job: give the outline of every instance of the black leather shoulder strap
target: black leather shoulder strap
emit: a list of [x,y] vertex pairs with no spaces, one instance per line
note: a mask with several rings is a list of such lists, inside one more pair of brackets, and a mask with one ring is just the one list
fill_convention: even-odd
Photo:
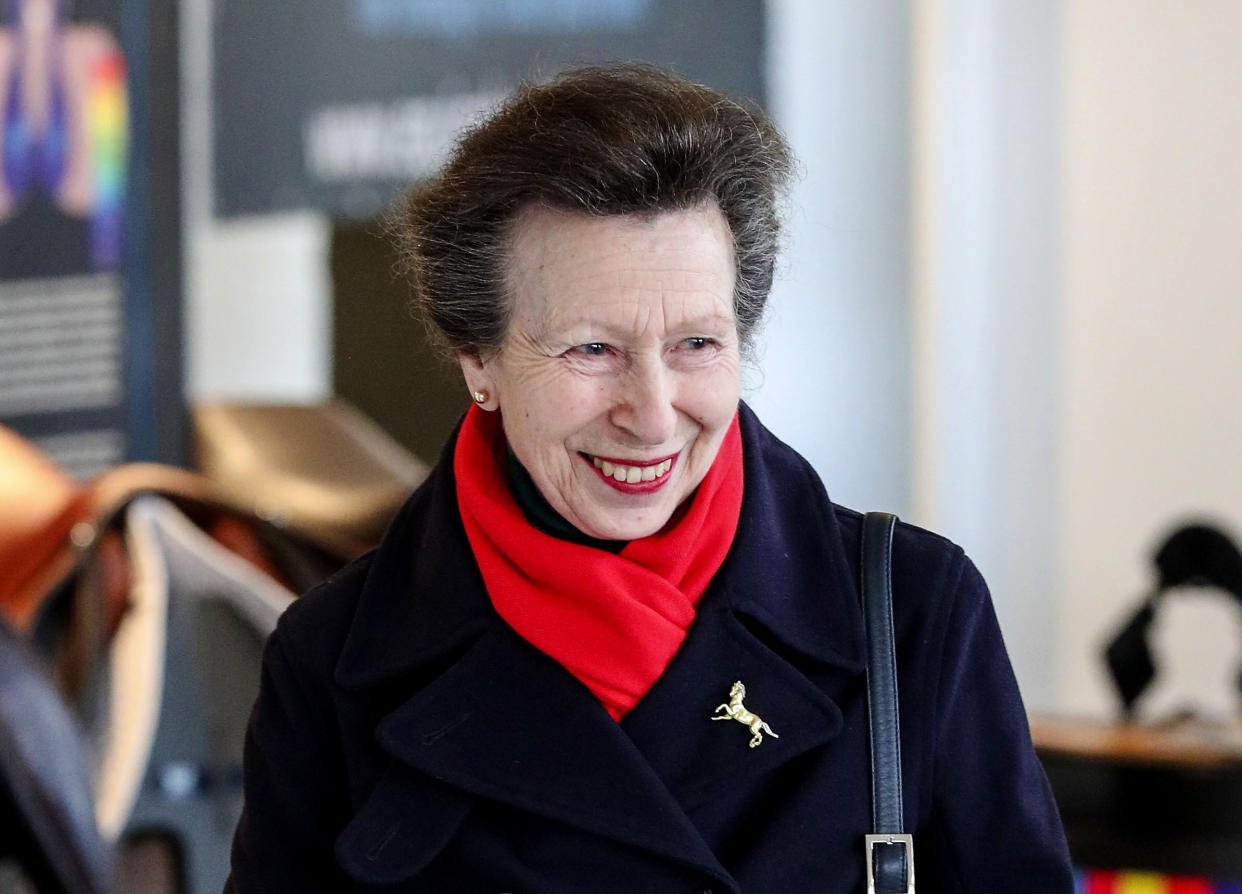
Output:
[[903,832],[902,790],[897,680],[891,585],[892,540],[897,516],[873,511],[864,517],[862,534],[861,595],[868,647],[866,671],[871,754],[873,829],[865,842],[869,892],[876,894],[914,894],[913,840]]

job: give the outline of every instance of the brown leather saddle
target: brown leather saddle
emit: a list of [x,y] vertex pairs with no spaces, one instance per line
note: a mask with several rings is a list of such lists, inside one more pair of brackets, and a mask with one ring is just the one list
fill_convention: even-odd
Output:
[[372,420],[346,401],[335,399],[322,404],[302,405],[277,404],[255,405],[216,403],[200,404],[192,411],[197,467],[220,488],[222,494],[236,505],[247,507],[261,517],[277,520],[335,543],[377,544],[393,514],[429,472],[428,466],[400,445]]
[[159,464],[135,463],[118,466],[83,484],[56,466],[32,444],[7,428],[0,427],[0,612],[12,626],[32,640],[51,665],[58,689],[70,705],[81,709],[89,679],[128,610],[133,574],[123,534],[126,507],[142,494],[157,494],[174,505],[214,540],[293,592],[304,591],[366,548],[360,541],[304,532],[277,520],[265,519],[225,498],[217,484],[199,474]]

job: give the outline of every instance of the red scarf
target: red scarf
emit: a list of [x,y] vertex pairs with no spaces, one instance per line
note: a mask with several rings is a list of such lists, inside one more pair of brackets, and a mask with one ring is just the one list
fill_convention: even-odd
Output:
[[456,443],[454,462],[458,502],[465,530],[494,607],[503,619],[531,644],[560,663],[593,692],[615,720],[620,720],[647,692],[668,666],[695,616],[697,603],[729,551],[738,525],[743,485],[742,449],[737,417],[732,421],[713,464],[678,520],[663,531],[627,544],[618,554],[562,540],[532,527],[513,496],[506,480],[505,443],[499,415],[470,407]]

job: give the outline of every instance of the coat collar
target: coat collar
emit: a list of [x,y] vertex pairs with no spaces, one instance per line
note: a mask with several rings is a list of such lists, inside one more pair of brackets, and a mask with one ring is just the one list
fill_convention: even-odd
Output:
[[846,550],[835,506],[830,502],[820,480],[807,461],[765,429],[744,403],[741,408],[745,474],[743,506],[734,545],[718,576],[728,582],[727,594],[734,612],[758,624],[770,634],[775,648],[793,650],[806,658],[848,671],[861,672],[865,662],[865,646],[856,572],[857,562]]
[[[457,514],[450,442],[437,468],[398,516],[372,562],[335,676],[345,689],[364,689],[434,666],[435,676],[382,720],[377,730],[379,745],[401,764],[454,789],[519,807],[701,869],[731,890],[735,886],[688,819],[687,807],[720,791],[721,780],[765,772],[837,736],[843,723],[836,699],[861,676],[863,647],[854,576],[831,505],[807,463],[768,433],[744,405],[741,414],[745,464],[744,500],[734,547],[704,598],[685,642],[660,680],[621,724],[617,724],[583,685],[512,631],[492,609]],[[775,734],[752,750],[749,730],[736,723],[710,720],[736,679],[749,688],[746,707],[766,720]],[[377,790],[343,839],[343,861],[374,846],[363,831],[392,812],[391,798]],[[407,850],[408,859],[433,857],[429,846]],[[448,798],[454,817],[465,815],[459,800]]]

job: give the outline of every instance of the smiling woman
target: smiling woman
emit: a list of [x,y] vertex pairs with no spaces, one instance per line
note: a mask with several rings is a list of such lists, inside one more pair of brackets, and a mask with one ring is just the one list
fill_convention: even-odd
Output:
[[[739,371],[768,298],[779,232],[777,202],[792,164],[783,139],[758,108],[652,68],[616,66],[568,71],[547,84],[526,86],[463,136],[441,173],[410,192],[398,223],[417,302],[446,350],[458,360],[473,402],[435,469],[395,519],[379,548],[294,604],[271,637],[246,749],[246,807],[236,836],[230,891],[589,892],[820,892],[858,894],[865,889],[863,839],[871,827],[863,625],[857,594],[860,515],[831,503],[815,473],[740,403]],[[906,821],[918,842],[919,890],[927,894],[1067,894],[1073,889],[1065,846],[983,581],[958,547],[909,525],[896,527],[892,571]]]

